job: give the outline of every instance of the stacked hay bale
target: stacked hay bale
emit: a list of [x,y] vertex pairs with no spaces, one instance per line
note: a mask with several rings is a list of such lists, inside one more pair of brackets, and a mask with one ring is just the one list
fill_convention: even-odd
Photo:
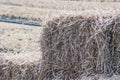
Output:
[[[58,18],[53,19],[53,20],[48,22],[44,27],[40,42],[40,44],[42,55],[42,61],[41,58],[41,54],[33,54],[35,53],[27,54],[0,54],[0,80],[76,80],[91,80],[101,80],[106,79],[98,75],[102,74],[108,76],[108,77],[114,75],[112,74],[119,75],[120,75],[120,15],[106,15],[108,16],[91,15],[87,16],[81,15],[78,16],[68,16],[66,17],[62,16]],[[119,80],[119,77],[116,79],[115,80]],[[109,80],[109,77],[108,79],[105,80]],[[111,78],[114,79],[114,77]]]
[[53,19],[53,20],[48,22],[44,27],[40,45],[41,45],[42,54],[42,58],[43,62],[42,61],[41,75],[40,73],[41,80],[50,80],[55,79],[60,80],[58,79],[67,80],[72,80],[77,79],[81,80],[81,77],[86,76],[90,76],[98,74],[103,74],[109,77],[113,75],[114,74],[120,74],[120,15],[114,16],[115,15],[100,16],[96,15],[92,15],[86,16],[81,15],[77,16],[70,16],[64,17],[64,16],[57,18]]
[[111,51],[112,55],[111,58],[112,56],[112,62],[114,71],[116,71],[116,74],[120,74],[120,15],[115,21],[115,26],[113,27],[112,34],[112,41],[111,45],[112,47]]
[[[39,62],[38,58],[34,59],[36,54],[32,55],[31,56],[32,52],[31,54],[15,54],[17,55],[13,54],[0,54],[0,80],[39,80],[40,70],[39,72],[40,68],[39,70],[40,66],[40,60]],[[39,56],[38,54],[37,56]]]

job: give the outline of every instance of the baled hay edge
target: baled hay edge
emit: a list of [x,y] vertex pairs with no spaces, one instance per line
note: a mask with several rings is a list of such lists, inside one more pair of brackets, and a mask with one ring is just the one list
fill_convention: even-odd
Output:
[[20,53],[22,54],[15,54],[17,55],[13,54],[0,54],[0,80],[39,80],[40,76],[39,78],[40,72],[40,56],[37,52],[37,54],[29,53],[31,54],[24,54]]
[[46,80],[49,79],[55,79],[59,80],[60,79],[64,80],[77,79],[81,80],[83,76],[92,76],[102,74],[108,77],[112,76],[114,74],[119,75],[120,73],[120,15],[114,15],[100,16],[96,15],[86,16],[78,15],[80,16],[68,16],[66,17],[62,16],[58,18],[53,19],[53,20],[48,22],[44,27],[40,44],[42,52],[42,61],[43,59],[41,74],[40,73],[41,78]]

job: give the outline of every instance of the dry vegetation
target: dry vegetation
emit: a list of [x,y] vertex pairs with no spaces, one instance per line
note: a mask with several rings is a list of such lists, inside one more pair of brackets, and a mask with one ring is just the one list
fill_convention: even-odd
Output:
[[[103,74],[104,75],[108,77],[113,76],[113,74],[115,74],[119,75],[120,73],[120,62],[119,64],[120,58],[120,54],[119,50],[120,42],[120,15],[114,15],[118,13],[112,13],[108,14],[110,13],[98,15],[96,12],[93,16],[93,14],[85,15],[82,14],[78,16],[73,16],[63,17],[56,18],[46,24],[44,29],[43,32],[41,40],[41,51],[43,52],[42,57],[43,62],[42,66],[41,75],[42,80],[47,80],[48,78],[53,79],[57,79],[68,80],[73,79],[73,80],[77,79],[81,80],[83,76],[93,76],[93,80],[97,80],[101,79],[99,76],[95,77],[95,75]],[[115,79],[115,76],[113,80],[119,80],[117,79],[119,78]]]
[[44,18],[46,18],[46,16],[53,16],[63,14],[70,14],[78,12],[82,10],[82,11],[87,10],[91,10],[104,9],[108,8],[119,9],[120,7],[119,8],[120,3],[106,2],[102,3],[98,2],[94,2],[93,0],[93,2],[77,1],[70,1],[54,0],[50,0],[52,1],[46,0],[38,0],[34,1],[28,0],[4,0],[0,1],[0,15],[6,14],[4,15],[10,15],[10,16],[12,15],[20,17],[24,17],[29,19],[33,18],[34,19],[40,19],[44,21]]
[[[83,80],[119,80],[120,78],[119,73],[120,75],[120,17],[119,11],[120,7],[120,3],[114,3],[109,0],[111,2],[104,2],[102,3],[98,1],[96,2],[77,1],[65,0],[8,0],[0,0],[0,15],[6,15],[11,16],[13,15],[17,17],[24,17],[28,19],[40,19],[40,23],[45,27],[44,29],[39,27],[22,25],[9,23],[0,22],[0,76],[0,80],[52,80],[50,79],[57,80],[68,80],[72,79]],[[53,17],[63,15],[62,17],[52,19]],[[46,25],[46,21],[49,21]],[[41,40],[41,43],[37,42]],[[12,54],[14,53],[20,53],[18,54]],[[42,38],[40,37],[42,33]]]
[[15,80],[66,80],[76,80],[74,79],[81,80],[119,80],[120,76],[119,77],[120,71],[120,52],[119,54],[120,46],[120,26],[119,28],[120,22],[120,15],[117,15],[117,12],[112,11],[104,11],[107,13],[101,12],[101,14],[93,13],[88,15],[87,11],[83,14],[82,12],[79,16],[74,15],[68,16],[67,17],[63,16],[58,18],[56,18],[44,25],[44,27],[42,35],[40,39],[42,41],[39,44],[41,48],[39,52],[37,53],[24,54],[24,53],[13,55],[15,54],[0,54],[0,69],[1,73],[0,78],[2,80],[10,80],[8,79]]
[[25,52],[23,53],[28,52],[28,53],[31,52],[36,52],[39,48],[39,47],[38,43],[41,32],[41,28],[39,27],[29,26],[16,24],[8,23],[0,22],[0,46],[1,52],[10,53],[8,52],[14,53],[18,53]]

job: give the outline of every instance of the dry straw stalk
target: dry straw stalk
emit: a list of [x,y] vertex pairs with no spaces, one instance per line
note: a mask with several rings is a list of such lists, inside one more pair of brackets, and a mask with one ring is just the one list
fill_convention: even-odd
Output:
[[94,15],[83,16],[85,15],[71,16],[66,16],[68,17],[62,16],[58,18],[55,18],[47,23],[44,27],[42,36],[41,41],[41,49],[43,53],[42,55],[43,59],[42,69],[41,76],[42,79],[60,79],[64,80],[77,79],[81,80],[81,77],[86,76],[93,76],[97,74],[102,74],[108,77],[112,76],[114,74],[119,75],[120,73],[120,15],[114,15],[110,14],[106,15],[101,15],[101,16],[93,14]]
[[98,75],[103,75],[109,77],[114,80],[119,80],[119,76],[117,79],[115,75],[120,75],[120,15],[115,14],[117,15],[110,14],[104,15],[91,14],[93,15],[86,16],[82,15],[76,16],[66,16],[68,17],[63,16],[54,19],[45,24],[42,35],[40,39],[40,45],[41,49],[39,53],[43,53],[42,54],[36,54],[32,53],[28,54],[15,54],[17,55],[11,54],[0,54],[0,80],[53,80],[84,80],[110,80],[110,78],[106,79]]
[[[24,54],[20,53],[22,54],[15,54],[17,55],[13,54],[0,54],[0,80],[39,80],[40,70],[40,61],[37,57],[36,59],[35,56],[37,54],[32,55],[32,53]],[[38,54],[37,56],[39,56]]]

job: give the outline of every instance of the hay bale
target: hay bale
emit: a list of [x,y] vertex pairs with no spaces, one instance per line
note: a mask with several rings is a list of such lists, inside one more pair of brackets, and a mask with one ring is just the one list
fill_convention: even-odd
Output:
[[[11,54],[0,54],[0,80],[39,80],[40,71],[39,67],[40,69],[40,60],[39,62],[40,57],[39,59],[35,57],[36,55],[35,53],[33,56],[32,52],[31,54],[15,54],[17,55]],[[39,56],[38,54],[37,56]]]
[[119,75],[120,69],[120,51],[119,53],[120,47],[119,49],[120,43],[120,15],[115,16],[113,15],[108,15],[106,16],[102,15],[100,16],[96,15],[92,15],[86,16],[81,15],[77,16],[68,16],[66,17],[62,16],[58,18],[56,18],[48,22],[44,27],[43,31],[40,46],[41,44],[42,56],[42,61],[43,59],[41,71],[40,77],[41,75],[41,80],[46,79],[44,80],[51,79],[60,79],[65,80],[76,79],[80,78],[85,75],[90,76],[98,74],[103,74],[109,76],[114,75],[112,74],[118,73]]
[[120,74],[120,15],[119,18],[116,19],[115,24],[116,26],[113,27],[112,33],[113,33],[112,37],[112,41],[111,45],[112,47],[111,51],[112,63],[113,67],[111,67],[115,70],[113,71],[116,71],[116,74]]

